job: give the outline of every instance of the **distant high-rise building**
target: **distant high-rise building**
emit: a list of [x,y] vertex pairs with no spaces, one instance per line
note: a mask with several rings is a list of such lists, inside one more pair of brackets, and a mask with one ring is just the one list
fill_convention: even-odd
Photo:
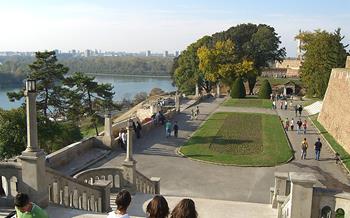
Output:
[[175,57],[178,57],[179,55],[179,51],[175,51]]
[[169,52],[167,51],[164,52],[164,57],[169,57]]
[[88,49],[86,51],[85,49],[84,56],[86,57],[90,57],[92,53],[92,51]]
[[151,52],[152,51],[148,50],[146,56],[149,57],[151,56]]

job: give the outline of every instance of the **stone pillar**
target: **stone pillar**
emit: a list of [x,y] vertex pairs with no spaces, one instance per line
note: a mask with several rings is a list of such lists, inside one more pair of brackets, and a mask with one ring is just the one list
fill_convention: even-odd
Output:
[[175,98],[175,110],[176,112],[180,112],[180,98],[178,93],[176,91]]
[[133,127],[131,118],[128,122],[127,131],[127,144],[126,159],[124,160],[123,167],[123,179],[125,184],[124,185],[131,188],[136,187],[136,162],[133,158],[133,153],[132,148],[133,144],[132,141]]
[[275,172],[275,178],[274,193],[272,199],[272,208],[277,208],[277,196],[279,195],[284,196],[286,193],[288,174],[287,172]]
[[152,181],[155,188],[155,193],[153,194],[159,195],[160,193],[160,178],[158,177],[151,177],[150,180]]
[[108,147],[112,149],[114,149],[114,140],[112,128],[112,118],[111,113],[106,113],[104,119],[105,119],[104,128],[104,135],[102,139],[103,143]]
[[347,56],[347,58],[345,68],[350,68],[350,56]]
[[26,97],[27,127],[27,147],[20,157],[22,165],[22,171],[23,189],[18,191],[28,194],[31,200],[37,204],[42,207],[48,207],[48,186],[46,178],[46,166],[45,159],[46,155],[43,150],[40,149],[38,145],[37,132],[36,95],[35,80],[27,80],[26,85],[26,89],[25,93]]
[[126,157],[125,161],[133,161],[133,150],[132,152],[133,148],[133,141],[132,143],[133,136],[132,138],[133,132],[133,128],[132,121],[133,123],[132,119],[129,119],[127,125],[126,129],[127,131],[127,144]]
[[307,217],[311,217],[312,213],[313,188],[313,186],[316,182],[316,179],[314,175],[309,173],[300,173],[292,172],[291,174],[290,172],[291,188],[290,198],[291,200],[291,208],[290,217],[293,218]]
[[276,217],[281,218],[282,218],[282,206],[285,201],[287,198],[287,196],[282,196],[278,195],[277,198],[277,206],[278,216]]
[[221,94],[220,90],[220,86],[219,81],[216,85],[216,94],[218,98],[219,98]]
[[196,82],[195,89],[195,96],[198,97],[199,97],[199,87],[197,83]]

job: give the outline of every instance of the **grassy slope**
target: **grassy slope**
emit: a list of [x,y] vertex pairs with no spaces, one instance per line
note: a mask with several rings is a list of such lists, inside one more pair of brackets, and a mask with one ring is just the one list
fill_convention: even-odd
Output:
[[[244,123],[245,117],[253,114],[232,113],[216,113],[209,118],[209,119],[181,149],[182,153],[189,157],[196,159],[219,163],[240,165],[259,166],[272,166],[288,161],[292,156],[292,152],[289,147],[278,117],[273,115],[255,114],[254,115],[260,116],[260,119],[254,122],[261,122],[261,128],[258,133],[256,131],[252,134],[260,134],[263,142],[263,151],[259,153],[241,154],[236,155],[231,152],[221,153],[215,151],[209,147],[215,138],[219,130],[223,124],[228,118],[230,116],[239,116],[243,120],[239,123]],[[232,123],[230,128],[235,132],[244,131],[252,131],[244,126]],[[235,140],[240,140],[239,138],[235,138]]]
[[311,116],[310,117],[316,126],[327,140],[335,151],[340,154],[341,158],[348,169],[350,169],[350,154],[346,152],[342,146],[337,142],[331,134],[327,132],[327,131],[317,120],[318,114]]

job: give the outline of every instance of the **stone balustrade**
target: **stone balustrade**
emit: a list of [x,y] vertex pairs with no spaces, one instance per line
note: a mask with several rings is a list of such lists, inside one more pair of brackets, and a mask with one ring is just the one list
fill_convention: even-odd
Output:
[[1,162],[0,165],[0,205],[5,206],[13,206],[13,199],[17,193],[20,187],[23,186],[21,177],[22,173],[21,174],[22,167],[21,169],[21,164],[16,162]]
[[105,183],[94,183],[93,185],[86,183],[80,181],[71,177],[62,174],[52,169],[47,168],[46,173],[46,179],[48,183],[49,193],[49,202],[53,204],[57,204],[66,207],[96,212],[105,212],[110,209],[109,202],[110,195],[109,192],[110,184],[107,180]]
[[292,207],[291,200],[291,195],[286,196],[288,197],[283,196],[279,196],[277,200],[278,200],[278,218],[290,218],[291,216],[291,205]]
[[105,181],[109,181],[111,185],[110,188],[111,188],[111,192],[117,192],[124,187],[125,181],[123,177],[123,168],[119,167],[114,167],[116,168],[95,168],[87,170],[86,170],[75,175],[76,176],[73,177],[82,182],[93,184],[98,181],[102,180]]
[[137,171],[136,172],[136,190],[139,192],[147,194],[160,194],[160,178],[157,177],[153,177],[150,179],[141,173]]

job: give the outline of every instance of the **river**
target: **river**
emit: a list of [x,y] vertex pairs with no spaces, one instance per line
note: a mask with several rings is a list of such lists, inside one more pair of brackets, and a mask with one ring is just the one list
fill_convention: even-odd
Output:
[[[111,83],[114,87],[113,91],[115,92],[114,99],[115,101],[119,101],[124,98],[128,99],[132,99],[136,93],[145,92],[149,93],[151,89],[156,87],[168,92],[169,91],[175,91],[176,89],[172,84],[172,80],[169,78],[147,77],[123,76],[110,76],[106,75],[102,76],[95,76],[95,81],[102,83]],[[17,101],[15,102],[10,102],[7,97],[6,93],[12,91],[20,90],[20,86],[16,88],[8,89],[0,89],[0,107],[6,109],[16,108],[16,107],[20,106],[22,102]]]

